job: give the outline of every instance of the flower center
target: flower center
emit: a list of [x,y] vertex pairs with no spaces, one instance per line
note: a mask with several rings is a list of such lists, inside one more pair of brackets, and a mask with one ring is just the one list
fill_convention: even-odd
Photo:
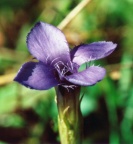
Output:
[[64,76],[67,75],[68,75],[72,74],[71,69],[72,68],[67,65],[69,64],[65,65],[62,61],[58,61],[54,66],[56,70],[60,81],[64,80]]
[[61,61],[59,61],[54,64],[55,71],[54,72],[55,76],[58,80],[60,82],[59,86],[60,85],[64,87],[69,90],[70,87],[72,89],[75,88],[76,86],[66,80],[65,77],[66,76],[70,75],[74,73],[78,72],[78,70],[79,66],[76,64],[71,62],[66,64],[65,64]]

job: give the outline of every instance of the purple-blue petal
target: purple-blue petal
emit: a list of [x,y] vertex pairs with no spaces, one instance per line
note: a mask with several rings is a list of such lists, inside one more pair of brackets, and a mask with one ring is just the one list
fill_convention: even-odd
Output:
[[111,54],[115,49],[117,45],[111,42],[108,42],[103,41],[99,42],[95,42],[90,44],[84,44],[77,46],[73,49],[71,51],[71,57],[72,61],[78,64],[79,65],[83,64],[83,63],[91,61],[91,60],[95,60],[103,58]]
[[59,84],[58,83],[58,82],[52,72],[51,68],[47,66],[40,62],[39,63],[33,62],[28,62],[26,63],[22,66],[14,80],[22,84],[23,85],[32,89],[41,90],[46,90],[51,88]]
[[76,73],[73,74],[65,77],[67,81],[68,81],[76,85],[84,86],[88,86],[93,85],[100,81],[104,78],[106,72],[104,68],[96,66],[92,66],[83,71]]
[[34,57],[40,61],[44,62],[45,64],[49,64],[53,65],[57,62],[61,61],[64,63],[68,63],[66,62],[70,61],[70,56],[68,44],[64,35],[59,29],[49,24],[41,22],[38,22],[33,28],[29,34],[28,33],[27,40],[27,45],[30,52]]

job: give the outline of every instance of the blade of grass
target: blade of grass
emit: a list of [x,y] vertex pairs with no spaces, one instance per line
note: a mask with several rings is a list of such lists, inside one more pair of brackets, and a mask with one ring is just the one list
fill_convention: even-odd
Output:
[[92,1],[90,0],[82,0],[71,12],[67,15],[57,27],[62,30],[76,17],[76,14],[77,16],[79,12],[90,2]]

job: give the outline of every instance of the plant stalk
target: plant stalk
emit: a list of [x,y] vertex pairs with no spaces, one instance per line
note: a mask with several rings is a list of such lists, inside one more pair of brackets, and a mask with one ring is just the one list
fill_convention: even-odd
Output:
[[59,87],[56,87],[57,100],[58,112],[59,112],[58,119],[59,130],[60,138],[62,144],[81,144],[82,142],[82,117],[80,109],[80,87],[76,87],[73,89],[67,89],[61,86],[57,86]]

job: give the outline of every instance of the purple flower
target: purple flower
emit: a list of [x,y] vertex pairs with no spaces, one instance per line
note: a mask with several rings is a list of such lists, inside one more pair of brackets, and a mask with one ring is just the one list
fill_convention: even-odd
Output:
[[49,24],[41,22],[38,22],[28,35],[27,38],[27,44],[29,51],[38,61],[38,62],[31,61],[26,63],[22,66],[14,80],[29,88],[40,90],[46,90],[56,86],[60,85],[67,88],[75,86],[87,86],[96,84],[98,81],[102,80],[105,75],[105,69],[98,66],[90,66],[83,71],[79,72],[78,71],[79,68],[82,64],[90,61],[99,59],[107,56],[113,52],[116,47],[116,45],[111,42],[107,42],[103,41],[99,42],[95,42],[90,44],[84,44],[77,46],[70,51],[68,44],[64,35],[59,29]]

